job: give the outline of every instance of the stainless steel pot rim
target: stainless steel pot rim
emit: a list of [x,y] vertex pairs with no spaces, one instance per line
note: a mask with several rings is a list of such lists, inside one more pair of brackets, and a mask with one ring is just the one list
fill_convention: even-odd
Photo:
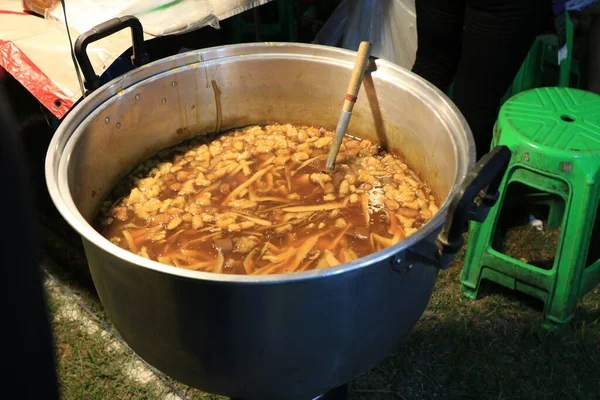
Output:
[[[57,183],[48,187],[50,194],[58,210],[68,223],[86,240],[92,242],[103,250],[114,256],[141,267],[172,275],[218,283],[261,284],[292,282],[327,277],[369,267],[402,252],[435,231],[443,224],[450,200],[456,189],[474,163],[474,143],[470,129],[455,105],[440,91],[428,82],[419,80],[419,86],[423,89],[413,94],[425,102],[434,106],[423,93],[427,92],[455,113],[454,122],[466,132],[465,138],[468,151],[464,156],[468,158],[467,167],[459,163],[452,188],[437,214],[426,224],[411,236],[395,245],[354,261],[330,268],[294,273],[258,276],[223,274],[187,270],[162,264],[136,255],[113,244],[92,227],[82,216],[74,203],[70,193],[67,175],[68,157],[64,157],[75,145],[79,136],[83,134],[87,123],[99,117],[105,103],[114,96],[122,95],[136,90],[137,86],[150,83],[163,77],[174,69],[190,68],[199,63],[224,62],[228,58],[242,57],[246,59],[259,58],[265,55],[285,57],[285,48],[302,48],[313,52],[309,54],[289,54],[290,58],[315,57],[330,59],[331,63],[340,64],[339,58],[334,59],[331,55],[347,57],[346,62],[351,69],[356,52],[327,46],[291,43],[256,43],[251,45],[245,44],[216,47],[185,53],[150,63],[123,76],[114,79],[87,97],[70,113],[59,127],[50,144],[46,162],[46,181]],[[379,58],[376,62],[378,70],[382,68],[390,69],[407,78],[415,81],[419,79],[409,71]],[[395,80],[392,76],[389,81]]]

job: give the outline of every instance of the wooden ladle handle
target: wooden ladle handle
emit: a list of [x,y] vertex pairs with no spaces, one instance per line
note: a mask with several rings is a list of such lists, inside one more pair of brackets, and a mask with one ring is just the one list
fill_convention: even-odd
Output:
[[371,43],[363,40],[360,44],[351,77],[345,97],[343,108],[340,114],[334,137],[326,164],[326,167],[332,171],[335,167],[335,161],[352,114],[352,111],[357,99],[357,95],[360,89],[365,71],[370,55]]
[[369,59],[371,47],[371,43],[367,41],[364,41],[360,43],[357,56],[348,87],[344,103],[343,110],[348,112],[352,112],[356,99],[358,93],[360,89],[367,64]]

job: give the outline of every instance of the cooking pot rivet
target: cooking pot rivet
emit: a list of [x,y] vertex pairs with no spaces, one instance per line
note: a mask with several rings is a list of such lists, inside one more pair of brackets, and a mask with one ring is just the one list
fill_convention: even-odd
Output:
[[117,128],[120,128],[121,126],[120,122],[119,124],[118,122],[116,125]]
[[410,264],[405,267],[405,272],[410,272],[412,270],[413,266],[413,264]]
[[403,260],[401,260],[403,259],[399,257],[395,259],[395,263],[397,264],[401,264]]
[[138,94],[136,94],[135,97],[136,100],[138,100],[142,97]]
[[110,118],[108,117],[105,118],[105,122],[107,125],[110,121]]
[[171,81],[171,86],[174,87],[178,86],[177,85],[177,82],[173,81],[172,83]]
[[525,153],[524,158],[525,161],[529,161],[530,159],[529,153]]
[[161,102],[162,104],[166,104],[167,100],[166,98],[162,98]]

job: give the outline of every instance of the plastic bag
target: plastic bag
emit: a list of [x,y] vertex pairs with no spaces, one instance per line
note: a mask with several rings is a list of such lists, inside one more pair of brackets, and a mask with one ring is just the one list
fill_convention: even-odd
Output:
[[[211,2],[207,0],[71,0],[66,3],[66,8],[69,26],[82,33],[101,23],[116,17],[132,15],[138,18],[142,24],[145,33],[154,36],[159,36],[183,33],[206,26],[218,28],[219,24]],[[49,19],[54,19],[64,22],[62,3],[53,9],[47,11],[45,17]]]
[[412,68],[416,57],[417,41],[416,23],[415,0],[343,0],[335,10],[316,37],[313,43],[341,47],[352,50],[357,50],[360,42],[366,40],[372,43],[372,55],[384,59],[408,69]]
[[56,7],[60,0],[23,0],[22,3],[23,10],[32,12],[42,16],[44,16],[47,10],[50,10]]

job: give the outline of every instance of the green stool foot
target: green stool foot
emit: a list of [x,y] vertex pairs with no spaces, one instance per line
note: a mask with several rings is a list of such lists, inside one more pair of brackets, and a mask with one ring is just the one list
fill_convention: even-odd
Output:
[[478,288],[474,289],[470,287],[463,284],[461,284],[461,291],[464,296],[472,300],[477,300],[478,296]]
[[547,318],[544,318],[541,324],[542,328],[547,329],[545,330],[551,331],[558,332],[566,330],[570,327],[569,323],[571,318],[570,317],[569,321],[563,322],[558,322],[551,320]]

